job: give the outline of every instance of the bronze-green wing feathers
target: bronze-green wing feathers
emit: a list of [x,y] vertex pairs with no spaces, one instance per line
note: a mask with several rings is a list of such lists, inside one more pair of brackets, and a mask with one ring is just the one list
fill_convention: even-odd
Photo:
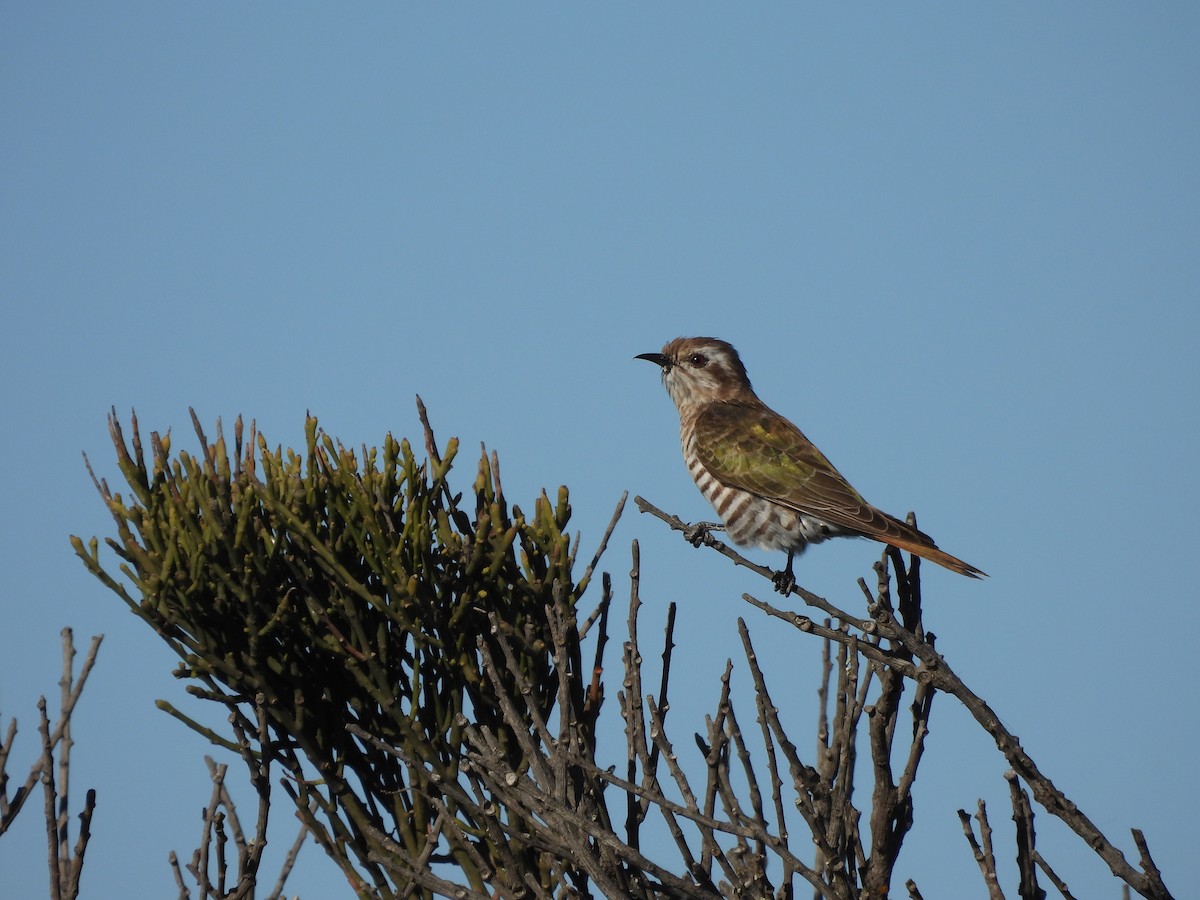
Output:
[[870,505],[797,427],[762,404],[708,403],[695,419],[696,453],[704,468],[720,483],[762,497],[833,526],[836,530],[864,536],[907,550],[962,574],[978,578],[982,571],[936,548],[932,538]]

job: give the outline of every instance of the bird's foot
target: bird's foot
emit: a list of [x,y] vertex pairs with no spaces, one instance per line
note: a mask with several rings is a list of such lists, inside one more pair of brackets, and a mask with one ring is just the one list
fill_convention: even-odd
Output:
[[683,532],[685,539],[695,547],[699,547],[708,542],[712,531],[724,531],[724,524],[713,522],[697,522],[686,527]]
[[796,581],[793,570],[793,562],[794,554],[789,551],[787,564],[784,569],[773,573],[771,579],[774,586],[775,590],[784,595],[788,595],[796,585]]

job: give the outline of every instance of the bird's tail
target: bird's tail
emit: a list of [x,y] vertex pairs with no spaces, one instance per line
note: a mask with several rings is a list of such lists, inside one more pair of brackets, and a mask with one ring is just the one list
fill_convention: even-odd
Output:
[[909,552],[965,576],[975,578],[987,577],[985,572],[937,548],[927,536],[906,525],[906,531],[911,532],[913,536],[889,534],[885,540],[888,544]]

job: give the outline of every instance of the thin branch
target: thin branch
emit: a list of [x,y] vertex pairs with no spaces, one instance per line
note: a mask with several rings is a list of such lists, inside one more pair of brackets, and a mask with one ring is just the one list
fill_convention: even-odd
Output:
[[[610,538],[623,512],[629,491],[625,491],[620,498],[599,544],[583,575],[576,583],[576,589],[581,595],[588,585],[599,561],[606,549]],[[586,635],[587,627],[581,629],[581,639]]]
[[1005,778],[1009,785],[1011,801],[1013,808],[1013,819],[1016,824],[1017,861],[1019,876],[1018,894],[1023,900],[1045,900],[1046,894],[1037,884],[1037,875],[1034,818],[1028,795],[1023,789],[1016,774],[1012,771],[1005,773]]
[[980,827],[980,839],[976,838],[970,816],[961,808],[958,813],[964,832],[985,882],[990,900],[1006,900],[1000,887],[995,859],[991,844],[991,830],[987,819],[986,806],[983,800],[979,800],[977,817]]
[[[46,758],[43,753],[39,752],[24,782],[9,799],[6,792],[7,786],[6,765],[17,734],[17,723],[15,719],[10,722],[4,741],[0,746],[0,835],[4,834],[9,828],[42,775],[42,767]],[[55,725],[49,736],[51,748],[57,748],[68,728],[73,713],[95,663],[103,635],[97,635],[92,638],[78,676],[71,683],[70,690],[64,693],[63,703]],[[65,642],[73,632],[69,629],[63,629]],[[72,645],[68,645],[73,659],[74,650]]]
[[40,697],[37,705],[40,718],[39,730],[42,740],[42,753],[41,778],[43,789],[45,826],[47,835],[51,900],[62,900],[62,876],[59,852],[57,817],[55,809],[56,794],[53,770],[53,749],[46,710],[46,698]]
[[[1066,900],[1076,900],[1070,892],[1066,884],[1053,870],[1039,852],[1034,850],[1034,860],[1039,867],[1051,882],[1062,897]],[[1125,885],[1126,896],[1128,891],[1128,886]]]

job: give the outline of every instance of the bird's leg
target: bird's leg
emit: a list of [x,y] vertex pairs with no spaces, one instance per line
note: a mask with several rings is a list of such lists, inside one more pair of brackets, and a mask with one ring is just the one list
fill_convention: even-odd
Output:
[[772,577],[772,581],[777,591],[782,594],[786,595],[790,593],[796,582],[793,570],[793,566],[794,552],[789,549],[787,563],[785,569],[774,573]]
[[707,542],[711,531],[724,531],[725,527],[722,523],[714,522],[697,522],[686,527],[683,532],[685,539],[689,541],[694,547],[698,547]]

